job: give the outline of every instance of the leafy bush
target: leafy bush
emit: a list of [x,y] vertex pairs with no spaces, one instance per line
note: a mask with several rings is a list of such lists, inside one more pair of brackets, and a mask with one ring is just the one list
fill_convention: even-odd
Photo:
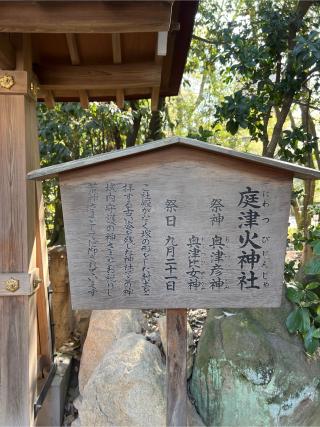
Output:
[[299,281],[295,280],[296,272],[296,262],[292,261],[286,263],[285,274],[285,280],[287,285],[286,296],[295,306],[294,310],[290,313],[286,321],[286,325],[290,333],[299,333],[303,339],[306,351],[311,354],[315,352],[320,345],[320,229],[318,225],[317,227],[310,227],[309,239],[303,239],[302,234],[297,232],[293,237],[293,242],[295,249],[301,250],[303,243],[312,246],[312,257],[302,268],[304,279]]

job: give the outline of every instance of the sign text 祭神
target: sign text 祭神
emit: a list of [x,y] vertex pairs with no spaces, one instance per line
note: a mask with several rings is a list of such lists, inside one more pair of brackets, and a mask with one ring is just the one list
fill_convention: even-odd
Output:
[[276,306],[280,304],[287,225],[291,182],[287,179],[282,180],[256,176],[248,171],[234,174],[222,167],[210,168],[195,161],[180,168],[170,163],[161,167],[148,167],[140,171],[128,171],[75,183],[63,181],[62,190],[72,290],[72,300],[74,308],[179,307],[239,307]]

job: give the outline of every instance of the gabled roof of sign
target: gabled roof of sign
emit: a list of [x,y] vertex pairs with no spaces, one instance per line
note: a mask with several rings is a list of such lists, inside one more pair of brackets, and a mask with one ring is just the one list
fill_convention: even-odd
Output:
[[145,144],[121,150],[114,151],[56,165],[36,170],[29,173],[27,177],[31,180],[40,180],[54,177],[66,172],[96,165],[118,159],[123,158],[161,149],[175,145],[179,145],[193,148],[212,153],[220,154],[229,157],[246,161],[253,164],[266,166],[281,170],[286,171],[298,178],[305,179],[320,179],[320,171],[278,160],[251,154],[241,152],[228,148],[192,139],[180,137],[170,137]]

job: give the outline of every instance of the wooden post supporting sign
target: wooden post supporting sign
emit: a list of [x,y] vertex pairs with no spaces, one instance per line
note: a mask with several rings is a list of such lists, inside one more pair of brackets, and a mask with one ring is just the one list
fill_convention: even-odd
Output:
[[167,426],[176,427],[187,426],[187,309],[168,309],[167,312],[167,395]]

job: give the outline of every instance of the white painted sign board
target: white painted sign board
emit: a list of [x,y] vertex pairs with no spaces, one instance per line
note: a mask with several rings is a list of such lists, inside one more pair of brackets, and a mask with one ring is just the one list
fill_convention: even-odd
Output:
[[82,167],[61,171],[60,178],[68,256],[72,303],[75,309],[113,309],[118,308],[277,307],[281,302],[285,250],[293,171],[256,162],[220,152],[201,149],[204,145],[184,144],[177,142],[125,156],[120,156],[108,162],[101,161]]

